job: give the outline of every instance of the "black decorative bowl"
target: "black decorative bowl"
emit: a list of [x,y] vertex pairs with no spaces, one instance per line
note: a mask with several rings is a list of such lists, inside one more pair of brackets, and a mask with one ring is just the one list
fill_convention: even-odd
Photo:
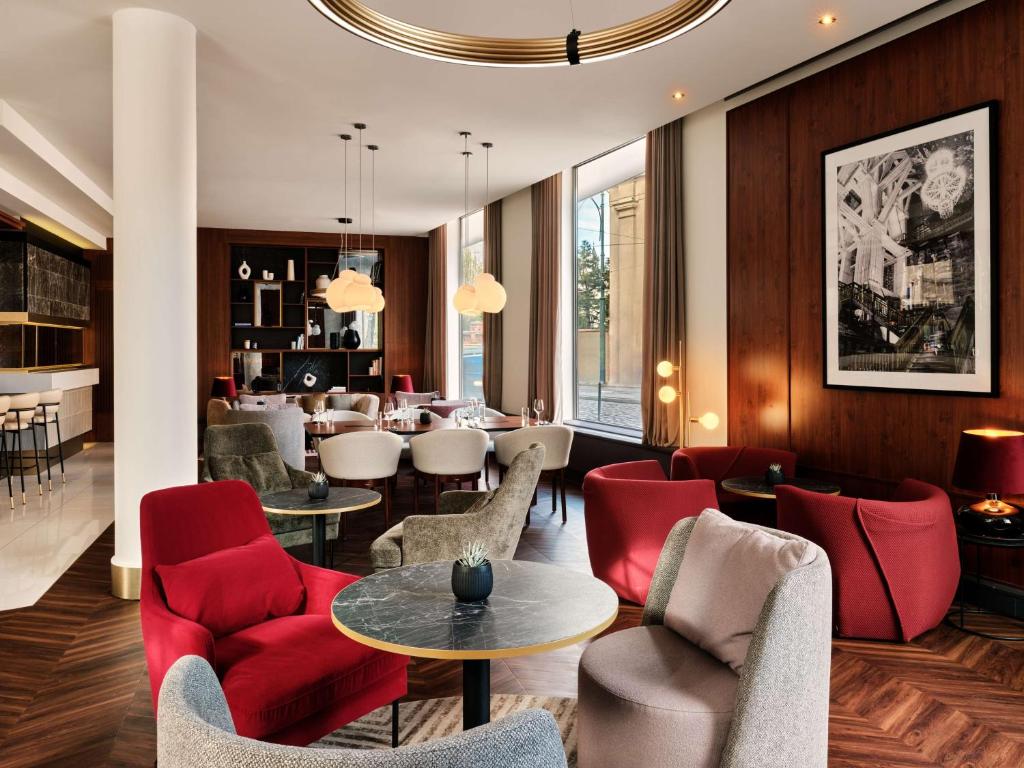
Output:
[[493,587],[493,572],[490,562],[486,561],[481,565],[470,567],[456,561],[453,565],[451,585],[453,594],[459,602],[478,602],[484,600],[491,594]]
[[419,422],[424,425],[429,425],[431,422],[431,417],[429,412],[425,411],[421,411],[419,418]]
[[766,470],[764,478],[767,485],[772,486],[779,484],[783,484],[785,481],[785,474],[781,471],[774,471],[770,469]]
[[310,500],[323,500],[328,498],[329,492],[329,483],[325,481],[320,483],[314,482],[310,482],[307,489]]

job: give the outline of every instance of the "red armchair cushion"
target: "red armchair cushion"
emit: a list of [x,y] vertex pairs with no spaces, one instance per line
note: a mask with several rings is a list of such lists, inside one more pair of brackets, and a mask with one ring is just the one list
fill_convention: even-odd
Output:
[[295,614],[305,598],[305,589],[290,558],[270,534],[265,534],[242,546],[231,547],[176,564],[157,564],[155,569],[162,585],[168,607],[176,614],[204,626],[217,638],[274,618]]
[[218,639],[215,646],[216,666],[237,732],[243,736],[259,738],[278,732],[342,700],[360,701],[359,694],[380,684],[383,678],[395,673],[403,677],[408,657],[381,652],[348,639],[335,628],[329,616],[321,614],[288,616],[264,622]]

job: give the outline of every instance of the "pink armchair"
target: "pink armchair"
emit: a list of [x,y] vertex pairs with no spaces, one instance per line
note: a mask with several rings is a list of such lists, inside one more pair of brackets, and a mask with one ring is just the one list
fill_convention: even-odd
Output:
[[621,598],[642,605],[646,600],[654,570],[668,533],[680,519],[697,515],[706,508],[717,508],[714,485],[710,480],[668,481],[658,461],[651,460],[616,464],[594,469],[586,475],[583,487],[588,550],[593,574],[613,588]]

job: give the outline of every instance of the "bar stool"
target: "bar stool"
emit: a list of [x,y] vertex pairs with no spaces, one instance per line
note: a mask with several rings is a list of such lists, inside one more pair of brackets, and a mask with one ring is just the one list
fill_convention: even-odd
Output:
[[52,483],[51,470],[52,462],[49,443],[48,425],[53,423],[56,428],[58,453],[61,472],[61,482],[66,483],[62,442],[60,428],[59,415],[60,405],[62,401],[63,392],[60,388],[39,393],[39,404],[35,410],[34,423],[41,428],[44,439],[44,448],[47,466],[48,490],[52,491]]
[[0,463],[2,463],[2,468],[7,480],[11,509],[15,508],[13,490],[11,461],[7,447],[6,433],[2,431],[2,426],[6,418],[10,405],[11,397],[4,395],[0,395]]
[[8,434],[12,435],[12,447],[18,457],[20,481],[23,505],[26,504],[24,481],[24,466],[25,460],[23,450],[22,432],[29,431],[32,435],[38,491],[42,496],[42,490],[38,446],[35,430],[34,420],[36,409],[39,403],[39,393],[28,393],[10,396],[10,405],[3,422],[4,442]]

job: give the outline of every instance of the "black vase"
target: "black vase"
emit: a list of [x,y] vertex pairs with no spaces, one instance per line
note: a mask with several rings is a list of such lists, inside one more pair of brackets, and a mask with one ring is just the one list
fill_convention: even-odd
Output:
[[311,500],[323,500],[328,498],[329,492],[329,483],[325,481],[323,482],[310,482],[308,486],[308,495]]
[[785,478],[784,474],[781,470],[775,471],[768,469],[765,473],[765,482],[770,486],[774,486],[778,484],[782,484],[785,482]]
[[358,349],[361,343],[361,339],[359,334],[355,329],[347,328],[342,337],[342,345],[345,349],[350,350]]
[[420,424],[427,425],[431,424],[431,417],[429,411],[421,411],[419,416],[419,420]]
[[337,332],[331,332],[329,337],[330,341],[330,349],[341,349],[341,334]]
[[493,572],[490,562],[486,561],[480,565],[469,567],[456,561],[453,565],[451,585],[454,596],[460,602],[478,602],[484,600],[490,595],[493,588]]

